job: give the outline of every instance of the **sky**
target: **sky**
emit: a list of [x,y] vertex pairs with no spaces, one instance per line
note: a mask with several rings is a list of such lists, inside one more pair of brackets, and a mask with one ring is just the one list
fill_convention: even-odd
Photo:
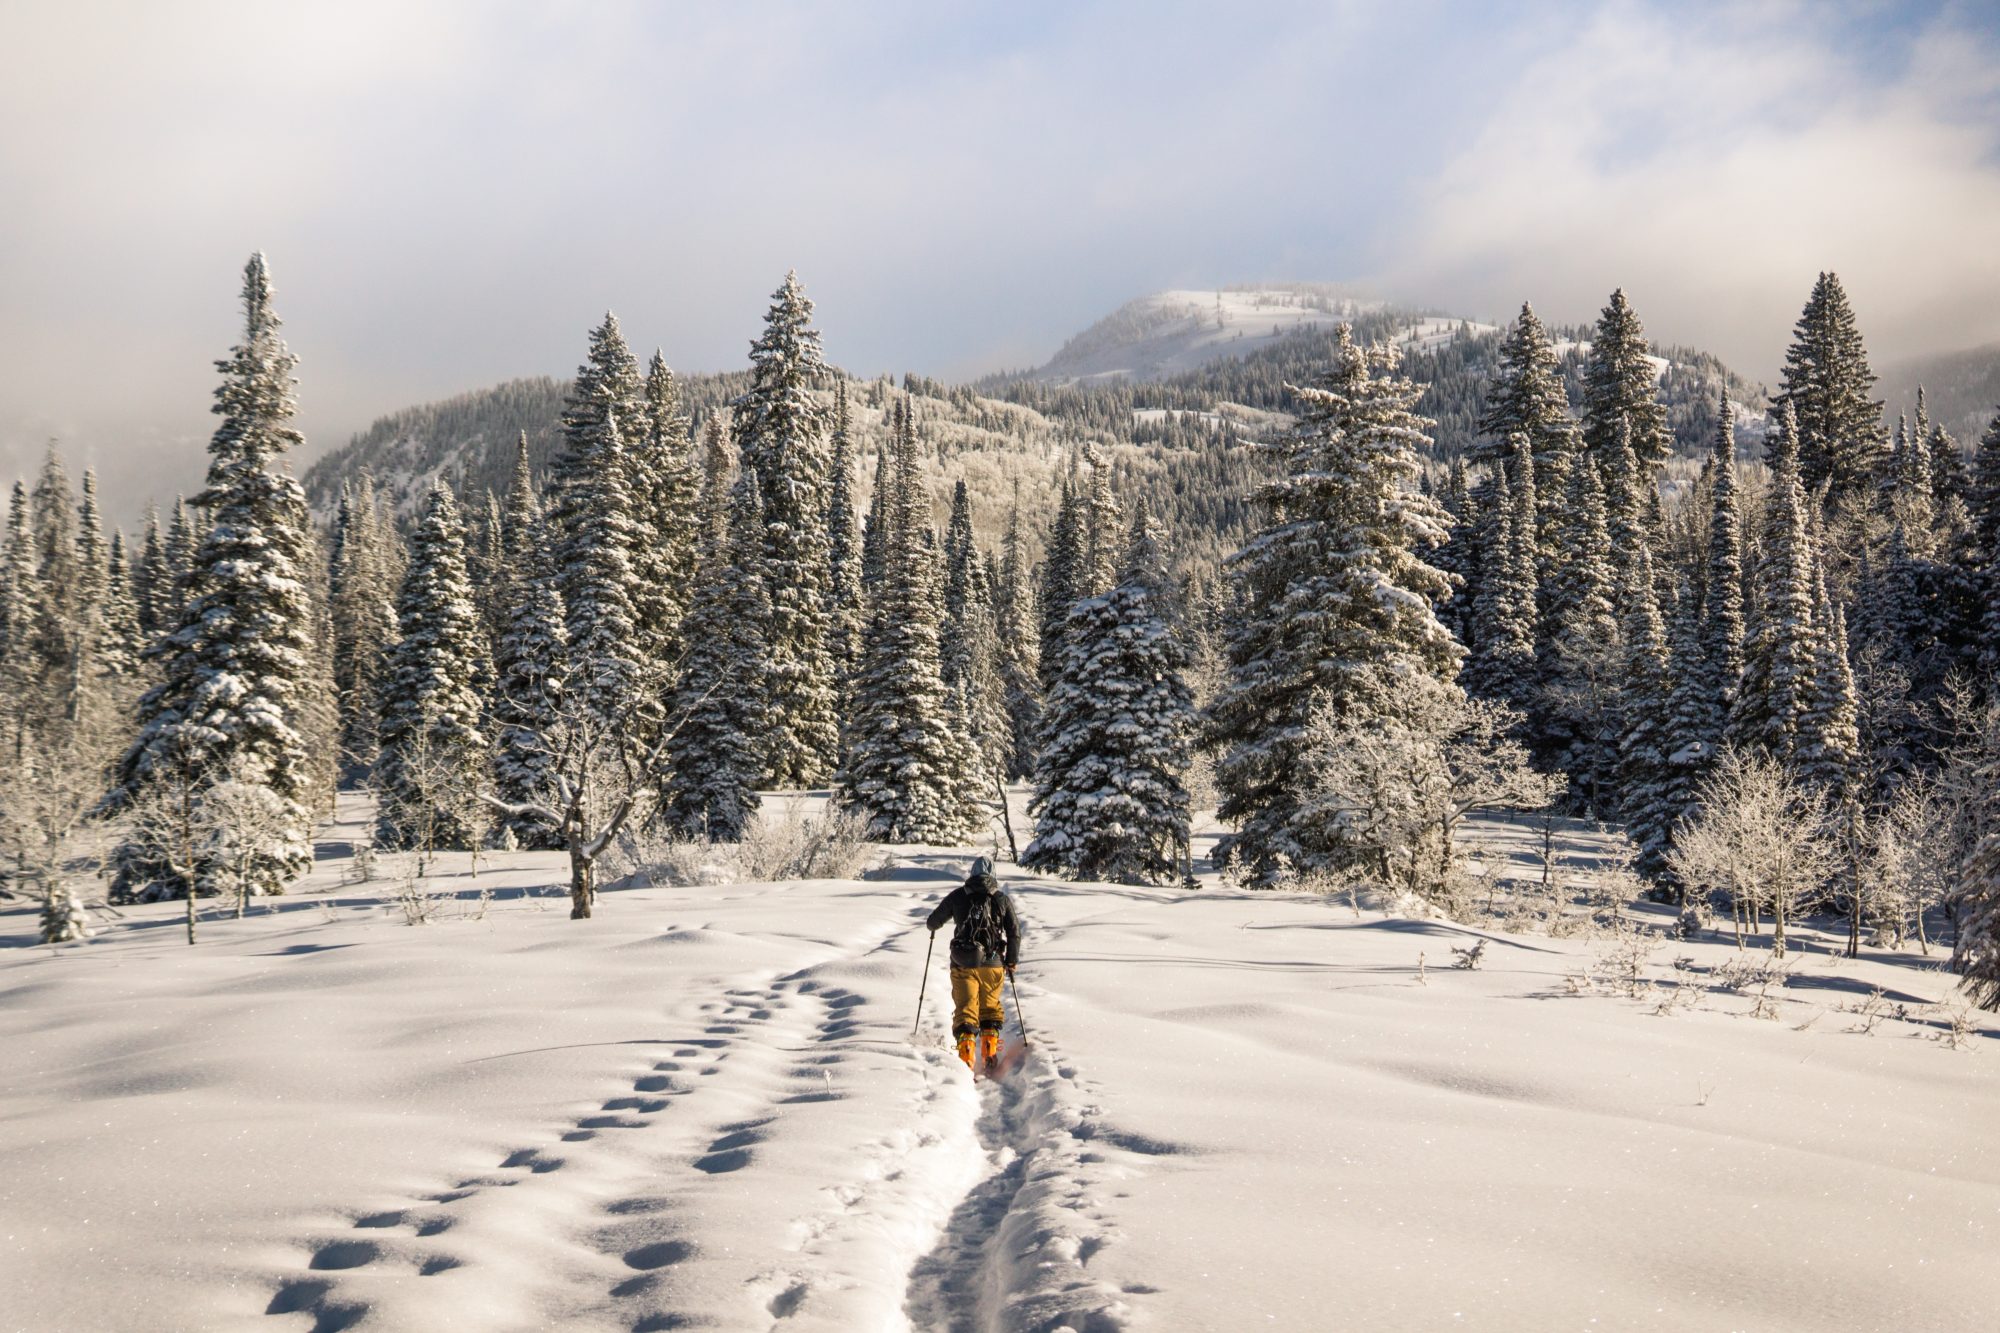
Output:
[[1841,274],[1877,362],[2000,341],[2000,3],[1969,3],[1176,3],[1172,0],[753,4],[443,0],[176,4],[0,1],[0,481],[34,467],[53,438],[73,466],[95,465],[114,514],[198,485],[215,369],[240,330],[239,271],[253,249],[267,253],[298,370],[309,458],[398,408],[524,375],[571,373],[601,313],[615,309],[632,343],[689,373],[742,366],[772,292],[794,267],[816,301],[829,359],[859,374],[915,370],[949,379],[1045,361],[1066,338],[1131,298],[1166,288],[1296,279],[1348,283],[1385,298],[1494,319],[1531,300],[1547,320],[1585,322],[1623,285],[1654,338],[1706,347],[1755,378],[1774,376],[1792,323],[1820,269]]

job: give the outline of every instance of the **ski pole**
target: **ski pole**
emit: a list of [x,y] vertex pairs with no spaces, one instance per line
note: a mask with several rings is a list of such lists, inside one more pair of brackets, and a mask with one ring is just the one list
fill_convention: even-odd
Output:
[[916,1020],[913,1024],[911,1036],[915,1036],[921,1021],[921,1013],[927,988],[928,968],[935,942],[935,931],[931,931],[927,946],[922,983],[920,983],[919,999],[916,1014]]
[[1029,1034],[1025,1024],[1024,1015],[1018,995],[1018,990],[1014,983],[1013,970],[1009,969],[1007,974],[1008,984],[1013,993],[1016,1013],[1017,1025],[1021,1028],[1024,1048],[1030,1044]]

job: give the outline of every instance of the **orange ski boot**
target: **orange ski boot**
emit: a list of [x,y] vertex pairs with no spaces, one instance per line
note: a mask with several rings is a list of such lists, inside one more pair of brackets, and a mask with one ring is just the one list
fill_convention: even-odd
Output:
[[970,1034],[965,1034],[958,1037],[957,1042],[957,1055],[969,1069],[976,1069],[974,1058],[974,1037]]
[[983,1065],[989,1074],[994,1072],[999,1061],[1001,1052],[1001,1038],[999,1033],[991,1030],[981,1033],[981,1052]]

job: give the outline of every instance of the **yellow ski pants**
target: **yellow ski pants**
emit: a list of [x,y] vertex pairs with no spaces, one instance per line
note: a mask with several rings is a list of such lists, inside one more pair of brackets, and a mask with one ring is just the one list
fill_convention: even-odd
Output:
[[998,1032],[1002,1028],[1004,1019],[1002,996],[1005,974],[1004,967],[994,966],[977,968],[952,967],[950,974],[954,1008],[953,1037],[968,1035],[978,1030]]

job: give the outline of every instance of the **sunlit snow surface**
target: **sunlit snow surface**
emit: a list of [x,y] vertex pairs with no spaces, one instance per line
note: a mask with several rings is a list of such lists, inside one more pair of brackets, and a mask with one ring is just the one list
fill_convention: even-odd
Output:
[[[329,857],[300,893],[183,943],[177,905],[141,906],[82,946],[30,947],[32,913],[0,916],[0,1129],[0,1328],[13,1329],[1123,1329],[1983,1329],[2000,1306],[1999,1050],[1988,1025],[1966,1053],[1932,1040],[1949,983],[1913,951],[1836,964],[1814,944],[1768,1021],[1745,995],[1705,990],[1699,1008],[1567,991],[1605,945],[1495,933],[1479,972],[1448,969],[1468,933],[1304,895],[1072,885],[1002,870],[1029,927],[1020,987],[1032,1046],[1011,1080],[975,1084],[946,1048],[948,994],[936,959],[920,1031],[910,1038],[926,939],[920,915],[963,872],[966,853],[893,851],[872,881],[606,891],[593,922],[567,921],[557,855],[509,854],[472,879],[454,856],[436,887],[459,896],[432,925],[404,926],[384,885],[338,888],[345,860]],[[1847,1007],[1878,986],[1909,1011],[1861,1036]],[[1722,941],[1660,947],[1651,976],[1665,982],[1676,954],[1707,968],[1735,953]],[[1494,822],[1481,831],[1498,861],[1529,846],[1526,829]],[[1579,857],[1601,851],[1601,836],[1571,833]]]

